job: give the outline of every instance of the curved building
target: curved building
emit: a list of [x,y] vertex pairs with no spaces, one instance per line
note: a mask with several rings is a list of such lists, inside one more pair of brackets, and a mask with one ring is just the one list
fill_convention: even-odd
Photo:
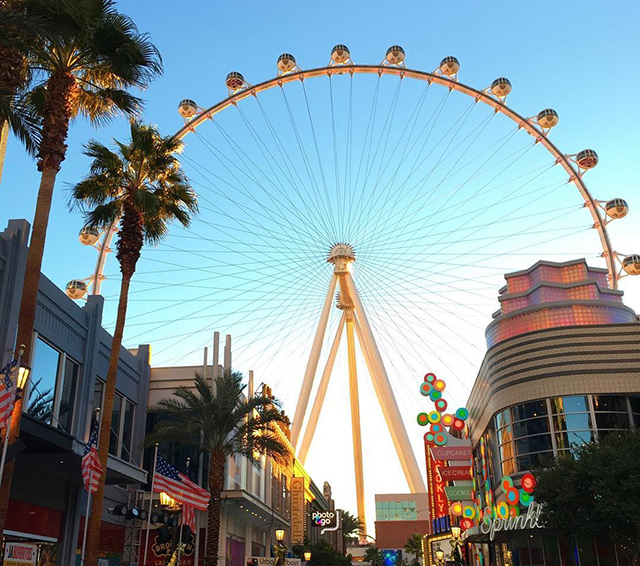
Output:
[[[606,270],[589,268],[584,260],[563,263],[540,261],[527,270],[505,275],[508,284],[499,292],[500,309],[486,330],[488,350],[468,400],[470,431],[476,463],[483,458],[488,476],[477,483],[491,486],[497,503],[501,500],[500,480],[510,476],[518,486],[521,477],[545,457],[561,455],[577,444],[591,441],[614,430],[640,427],[640,323],[634,311],[622,304],[622,292],[609,289],[606,284]],[[540,566],[551,564],[613,566],[624,564],[614,549],[592,541],[577,543],[570,548],[552,535],[532,529],[527,532],[495,533],[495,541],[485,548],[488,563],[516,566]],[[478,543],[489,543],[481,535],[472,537]]]

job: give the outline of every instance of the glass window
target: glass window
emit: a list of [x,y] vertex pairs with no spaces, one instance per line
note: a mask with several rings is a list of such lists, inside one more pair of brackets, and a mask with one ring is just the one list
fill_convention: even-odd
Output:
[[94,424],[96,419],[96,409],[102,409],[103,405],[103,399],[105,383],[96,378],[94,389],[93,404],[93,412],[91,418],[91,428]]
[[640,416],[640,397],[631,397],[629,398],[631,406],[631,409],[634,414],[639,414]]
[[511,426],[500,429],[497,434],[498,438],[498,442],[499,444],[503,444],[513,439],[513,435],[511,427],[509,427]]
[[130,461],[132,460],[132,444],[134,420],[135,405],[125,398],[124,420],[123,423],[122,442],[123,448],[122,447],[121,457],[123,460]]
[[114,397],[111,426],[109,448],[109,453],[115,456],[119,457],[119,444],[118,440],[120,423],[120,416],[122,408],[122,403],[123,397],[116,393]]
[[547,417],[541,417],[515,423],[513,426],[515,438],[549,432],[549,423]]
[[58,411],[58,426],[67,433],[71,433],[71,429],[73,422],[73,418],[77,385],[79,372],[79,365],[67,357],[65,363],[64,373],[60,403]]
[[29,397],[26,412],[31,416],[48,424],[51,424],[56,383],[60,360],[60,353],[45,342],[38,338],[36,343],[31,375]]
[[620,412],[628,412],[626,397],[620,396],[610,396],[600,395],[598,396],[593,396],[594,410],[597,411]]
[[571,448],[575,445],[580,445],[591,442],[595,440],[594,431],[584,430],[586,431],[573,431],[556,433],[556,442],[558,450]]
[[505,476],[509,476],[515,473],[516,473],[515,464],[515,459],[509,459],[504,461],[503,461],[501,465],[502,467],[502,475]]
[[589,410],[587,400],[585,396],[568,396],[566,397],[560,397],[551,399],[552,412],[555,414],[562,413],[569,413],[588,412]]
[[554,430],[558,431],[571,430],[584,430],[593,428],[590,414],[586,413],[582,414],[556,415],[552,417],[554,425]]
[[502,427],[505,426],[511,422],[509,408],[495,415],[496,427],[498,429]]
[[517,457],[517,464],[519,472],[526,472],[539,465],[547,458],[553,458],[553,452],[540,452]]
[[596,413],[595,417],[596,419],[596,424],[598,429],[630,429],[629,416],[630,415],[622,413]]
[[550,434],[544,434],[540,435],[527,437],[515,441],[517,452],[519,454],[525,454],[533,452],[540,452],[552,450],[552,442]]
[[513,409],[513,415],[514,421],[527,419],[541,416],[547,414],[546,401],[541,400],[514,406]]

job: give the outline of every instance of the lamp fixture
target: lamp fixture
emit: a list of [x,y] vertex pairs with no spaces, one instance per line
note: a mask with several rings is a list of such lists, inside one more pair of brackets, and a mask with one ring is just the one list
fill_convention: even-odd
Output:
[[311,552],[307,551],[308,552],[304,552],[304,559],[307,563],[308,562],[311,560]]
[[285,532],[283,529],[276,529],[275,532],[275,537],[278,542],[282,542],[284,540]]

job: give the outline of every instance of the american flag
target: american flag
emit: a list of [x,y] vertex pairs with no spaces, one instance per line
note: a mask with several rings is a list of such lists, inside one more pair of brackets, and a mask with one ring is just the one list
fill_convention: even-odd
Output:
[[98,453],[96,448],[98,437],[98,421],[96,420],[92,428],[89,440],[86,446],[82,459],[82,475],[85,488],[88,492],[93,494],[97,491],[99,483],[103,470],[99,460]]
[[178,502],[188,505],[200,510],[206,510],[210,497],[210,493],[193,482],[185,475],[179,472],[161,457],[157,457],[154,485],[154,492],[165,492],[172,498]]
[[182,524],[187,525],[191,529],[192,533],[196,533],[195,518],[195,511],[193,506],[187,504],[183,504],[182,509]]
[[15,401],[16,386],[15,373],[17,363],[17,359],[14,359],[5,366],[0,373],[0,429],[6,427],[10,416],[12,412]]

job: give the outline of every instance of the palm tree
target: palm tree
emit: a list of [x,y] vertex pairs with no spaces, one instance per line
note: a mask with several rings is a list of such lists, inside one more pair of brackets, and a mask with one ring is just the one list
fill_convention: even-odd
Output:
[[346,554],[346,539],[364,535],[364,522],[359,518],[350,514],[348,511],[342,510],[341,513],[341,525],[343,541],[343,548]]
[[413,533],[407,540],[404,546],[405,552],[415,555],[414,564],[419,564],[422,557],[422,536],[418,533]]
[[372,566],[382,566],[384,562],[384,558],[381,551],[374,546],[370,546],[364,553],[363,560],[372,564]]
[[234,454],[244,455],[259,466],[257,455],[269,455],[280,461],[292,456],[291,449],[277,432],[278,426],[289,421],[278,408],[279,404],[273,397],[261,395],[246,399],[243,394],[242,375],[237,372],[226,372],[215,380],[213,389],[202,376],[196,375],[193,388],[179,387],[174,393],[174,398],[163,400],[150,409],[163,416],[146,440],[148,446],[157,442],[173,442],[186,446],[195,446],[209,454],[208,488],[211,494],[207,517],[208,533],[205,554],[205,565],[214,566],[218,565],[220,520],[222,505],[221,494],[224,488],[225,468],[227,459]]
[[[42,116],[42,130],[38,150],[38,169],[42,173],[26,264],[18,324],[16,345],[25,344],[23,358],[26,365],[31,363],[31,347],[42,260],[55,180],[66,153],[68,129],[71,119],[81,116],[87,117],[93,123],[100,124],[122,113],[132,115],[139,111],[142,101],[124,90],[131,87],[143,88],[163,70],[159,53],[146,34],[140,34],[131,19],[116,11],[114,0],[64,0],[64,12],[56,17],[70,20],[74,25],[60,26],[60,36],[36,42],[27,58],[31,79],[27,104],[35,114]],[[0,489],[0,531],[4,528],[15,461],[11,460],[5,468]],[[18,437],[23,402],[18,401],[15,406],[11,423],[10,442],[15,442]]]
[[[119,227],[116,258],[119,262],[122,276],[116,324],[112,342],[106,385],[99,442],[99,454],[102,467],[106,472],[113,402],[116,384],[116,377],[126,317],[129,288],[144,242],[155,244],[167,235],[169,223],[176,220],[185,227],[190,224],[190,214],[197,212],[196,196],[190,187],[175,154],[183,147],[180,141],[171,137],[162,137],[154,127],[131,122],[131,142],[127,144],[116,141],[117,153],[94,140],[85,145],[85,155],[93,159],[88,176],[72,188],[71,206],[79,206],[84,212],[87,227],[105,228],[119,221]],[[87,550],[87,565],[96,566],[106,473],[103,474],[93,501],[93,511],[88,533]]]

